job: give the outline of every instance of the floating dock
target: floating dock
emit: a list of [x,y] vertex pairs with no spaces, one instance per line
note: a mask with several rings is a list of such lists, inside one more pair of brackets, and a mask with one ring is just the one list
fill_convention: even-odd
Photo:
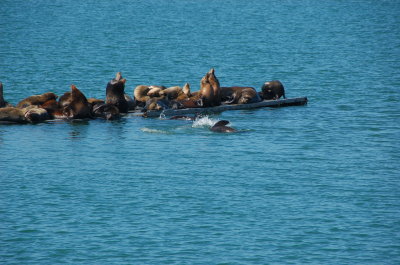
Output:
[[214,107],[200,108],[174,109],[167,109],[160,111],[152,110],[145,112],[131,112],[131,113],[145,117],[158,117],[162,114],[168,117],[171,116],[181,115],[202,114],[207,114],[218,113],[229,110],[240,110],[253,109],[267,107],[279,107],[294,106],[305,105],[308,101],[307,97],[300,97],[296,98],[292,98],[273,100],[266,100],[259,102],[255,103],[243,104],[236,104],[222,105]]

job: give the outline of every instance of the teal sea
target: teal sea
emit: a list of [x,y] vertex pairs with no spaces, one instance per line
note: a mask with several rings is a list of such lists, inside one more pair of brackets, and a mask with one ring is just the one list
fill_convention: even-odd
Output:
[[[127,80],[126,92],[132,95],[135,87],[141,84],[173,86],[190,82],[193,91],[198,90],[201,77],[213,66],[222,86],[253,86],[259,90],[264,81],[278,79],[285,85],[287,98],[308,96],[309,102],[306,106],[230,111],[204,117],[196,122],[136,117],[130,114],[117,121],[55,121],[24,125],[0,125],[0,264],[400,264],[400,1],[316,0],[295,1],[287,0],[185,0],[89,1],[3,0],[0,4],[0,80],[4,85],[4,98],[14,104],[28,96],[51,91],[61,96],[73,83],[88,97],[104,98],[106,84],[119,70]],[[212,133],[208,128],[222,118],[240,132],[231,134]]]

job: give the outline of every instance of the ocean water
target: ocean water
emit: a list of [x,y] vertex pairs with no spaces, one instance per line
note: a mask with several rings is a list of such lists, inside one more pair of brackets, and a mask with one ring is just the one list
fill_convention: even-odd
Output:
[[[189,82],[194,90],[198,90],[201,77],[213,66],[222,86],[243,85],[259,88],[264,81],[279,79],[285,85],[287,97],[308,96],[309,104],[305,106],[225,112],[203,117],[195,122],[144,118],[128,115],[117,121],[53,121],[32,125],[0,125],[0,264],[400,264],[400,1],[384,1],[328,0],[285,1],[240,0],[54,1],[5,0],[0,2],[0,80],[4,85],[4,98],[14,104],[25,97],[50,91],[62,96],[73,83],[88,97],[104,98],[106,84],[119,70],[127,80],[126,90],[131,96],[135,85],[146,84],[173,86]],[[208,128],[221,119],[229,120],[238,133],[220,134],[211,132]]]

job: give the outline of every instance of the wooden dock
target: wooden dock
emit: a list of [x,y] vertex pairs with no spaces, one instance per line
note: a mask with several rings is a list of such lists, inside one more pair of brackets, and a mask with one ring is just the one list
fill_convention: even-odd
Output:
[[260,102],[247,104],[238,104],[222,105],[214,107],[202,108],[173,109],[166,109],[162,111],[155,111],[153,110],[145,112],[131,112],[131,113],[145,117],[158,117],[162,114],[168,117],[178,115],[208,114],[217,113],[229,110],[240,110],[253,109],[267,107],[280,107],[293,106],[306,105],[308,100],[307,97],[300,97],[296,98],[292,98],[273,100],[265,100]]

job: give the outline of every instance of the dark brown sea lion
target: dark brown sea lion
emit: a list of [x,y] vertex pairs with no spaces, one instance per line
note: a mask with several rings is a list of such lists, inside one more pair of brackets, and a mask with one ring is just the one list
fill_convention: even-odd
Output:
[[229,124],[229,121],[225,120],[220,120],[211,127],[210,130],[214,132],[224,133],[228,133],[237,132],[235,129],[227,126],[225,125]]
[[275,99],[273,100],[279,99],[282,95],[284,99],[285,97],[285,92],[283,84],[280,81],[276,80],[272,80],[274,81],[265,82],[262,87],[261,90],[261,95],[264,100],[268,100]]
[[253,87],[221,87],[221,101],[225,103],[226,104],[244,104],[260,102],[262,100],[261,98],[257,92]]
[[12,105],[8,103],[8,102],[4,100],[3,93],[3,85],[1,81],[0,84],[0,108],[7,107],[12,107]]
[[98,103],[94,105],[92,109],[92,112],[94,116],[99,118],[103,118],[107,120],[114,120],[120,118],[120,114],[119,110],[116,106],[112,104],[102,103]]
[[38,106],[43,104],[47,101],[53,99],[57,99],[58,96],[51,92],[49,92],[39,95],[34,95],[24,99],[18,103],[16,107],[21,108],[28,107],[26,106],[34,105]]
[[91,113],[91,109],[92,107],[85,96],[75,85],[71,85],[70,100],[65,101],[70,103],[63,107],[63,113],[67,118],[74,119],[79,119],[90,118],[92,117]]
[[125,87],[126,79],[122,78],[122,76],[120,72],[118,72],[115,78],[108,82],[106,89],[106,103],[108,104],[112,104],[118,107],[119,111],[122,113],[127,113],[129,109],[129,107],[128,103],[125,98],[125,90],[124,92]]

